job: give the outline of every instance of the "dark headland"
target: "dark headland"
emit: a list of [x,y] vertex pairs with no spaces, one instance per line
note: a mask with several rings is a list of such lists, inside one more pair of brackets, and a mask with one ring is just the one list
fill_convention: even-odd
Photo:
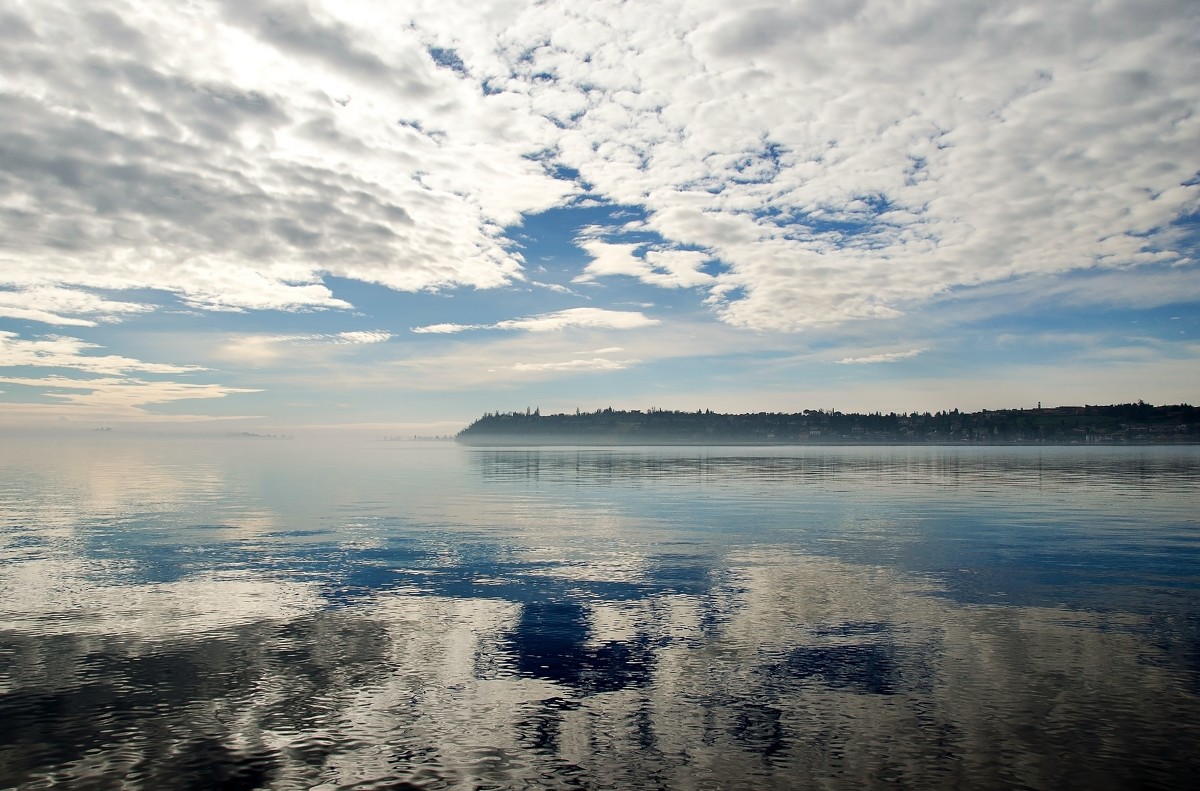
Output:
[[584,445],[892,445],[905,444],[1055,445],[1200,444],[1200,409],[1186,404],[1157,406],[1140,402],[1103,406],[1088,405],[1027,409],[986,410],[968,413],[956,409],[931,413],[844,413],[834,410],[805,410],[794,413],[723,414],[707,410],[692,412],[652,409],[647,411],[603,409],[594,412],[542,415],[539,410],[485,414],[456,435],[457,442],[475,446]]

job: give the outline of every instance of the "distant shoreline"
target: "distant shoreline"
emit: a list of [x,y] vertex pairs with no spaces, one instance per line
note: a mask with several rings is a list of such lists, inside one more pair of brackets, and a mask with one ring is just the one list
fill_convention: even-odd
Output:
[[470,447],[493,448],[584,447],[785,447],[791,448],[816,447],[1184,447],[1200,445],[1200,439],[1174,440],[1167,441],[1143,440],[1091,442],[1071,441],[1013,441],[1009,442],[957,441],[801,441],[723,441],[719,442],[691,441],[616,440],[576,441],[558,438],[535,440],[515,436],[491,438],[487,440],[473,438],[455,440],[460,444]]
[[1104,406],[1085,405],[1030,409],[983,410],[969,414],[954,410],[931,413],[842,413],[835,410],[806,410],[795,413],[716,413],[709,410],[690,412],[659,410],[600,410],[586,413],[541,415],[539,410],[485,414],[454,437],[458,443],[470,446],[524,447],[533,446],[743,446],[766,447],[847,446],[1148,446],[1200,444],[1200,409],[1186,404],[1159,406],[1139,402]]

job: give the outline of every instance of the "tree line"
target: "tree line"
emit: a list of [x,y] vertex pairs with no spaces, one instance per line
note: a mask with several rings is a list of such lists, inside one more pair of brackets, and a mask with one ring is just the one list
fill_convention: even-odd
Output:
[[706,409],[693,412],[652,408],[648,410],[615,410],[610,407],[593,411],[542,415],[540,408],[484,414],[456,436],[461,443],[486,444],[490,442],[555,443],[606,442],[636,444],[734,444],[909,444],[914,443],[1043,444],[1200,443],[1200,409],[1187,404],[1155,406],[1139,401],[1135,403],[961,412],[957,409],[934,412],[845,413],[831,409],[807,409],[792,413],[719,413]]

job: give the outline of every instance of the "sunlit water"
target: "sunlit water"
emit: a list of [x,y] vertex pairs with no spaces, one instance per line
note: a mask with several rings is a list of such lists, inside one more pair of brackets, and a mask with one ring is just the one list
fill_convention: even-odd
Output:
[[344,446],[243,439],[181,442],[104,436],[71,444],[4,441],[0,464],[0,788],[664,788],[1184,788],[1200,771],[1200,448],[623,449],[475,450],[444,443],[366,442]]

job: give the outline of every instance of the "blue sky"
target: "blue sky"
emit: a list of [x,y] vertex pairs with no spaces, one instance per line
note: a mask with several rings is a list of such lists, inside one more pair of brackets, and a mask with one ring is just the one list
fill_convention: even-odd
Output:
[[0,14],[0,426],[130,427],[196,431],[295,431],[336,426],[375,434],[452,433],[486,410],[648,408],[742,411],[971,409],[1080,403],[1196,401],[1200,376],[1200,8],[1193,2],[656,2],[191,2],[17,2]]

